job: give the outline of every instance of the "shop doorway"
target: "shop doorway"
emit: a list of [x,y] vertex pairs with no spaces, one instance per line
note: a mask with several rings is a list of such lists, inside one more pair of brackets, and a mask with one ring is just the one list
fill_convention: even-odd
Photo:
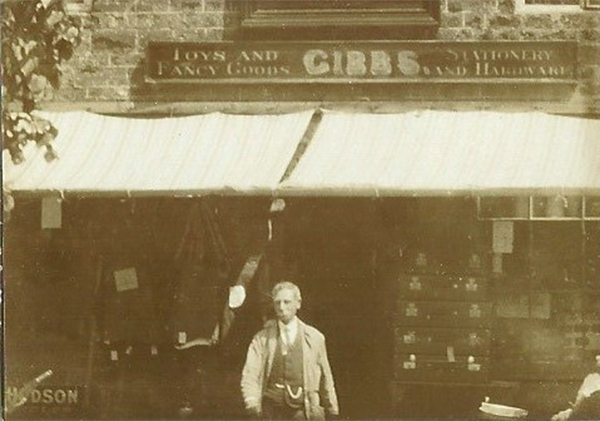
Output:
[[288,258],[303,293],[303,307],[299,316],[325,334],[330,362],[334,373],[342,418],[347,419],[383,418],[387,406],[387,393],[391,360],[388,352],[390,340],[383,313],[383,291],[378,284],[378,276],[374,260],[377,241],[370,200],[339,199],[314,199],[292,204],[290,215],[295,223],[290,224]]

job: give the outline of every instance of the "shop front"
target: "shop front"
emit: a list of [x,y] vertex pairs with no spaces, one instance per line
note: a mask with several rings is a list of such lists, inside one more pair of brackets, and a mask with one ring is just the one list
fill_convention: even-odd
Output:
[[[536,113],[422,111],[390,114],[352,113],[317,110],[276,116],[213,115],[169,119],[128,119],[79,113],[48,115],[62,131],[57,141],[66,158],[49,166],[34,148],[25,166],[9,167],[8,178],[22,213],[12,221],[46,258],[21,276],[21,284],[31,288],[30,277],[53,279],[54,309],[34,291],[29,335],[16,322],[17,309],[7,311],[9,376],[18,384],[50,367],[57,374],[42,393],[55,394],[75,384],[87,416],[161,416],[195,410],[196,414],[240,416],[241,402],[234,407],[246,343],[268,313],[268,290],[280,278],[295,280],[305,293],[302,317],[326,333],[342,405],[349,418],[470,416],[486,396],[497,402],[530,408],[533,414],[548,415],[560,409],[563,396],[573,394],[582,378],[593,369],[598,352],[599,210],[600,152],[598,121]],[[47,347],[45,329],[63,339],[62,347],[79,356],[68,361],[33,353],[25,363],[22,350]],[[248,301],[226,317],[228,287],[245,285]],[[16,259],[28,259],[17,239],[7,238]],[[95,135],[84,144],[70,126]],[[85,165],[74,158],[72,150],[87,158]],[[7,294],[21,291],[7,283]]]
[[[34,146],[27,150],[25,163],[14,165],[4,156],[4,186],[17,204],[6,226],[6,295],[15,297],[6,304],[7,383],[12,394],[48,368],[54,371],[12,418],[149,419],[245,417],[238,384],[248,342],[270,314],[270,287],[284,278],[298,283],[304,296],[300,317],[324,332],[339,394],[342,419],[460,419],[477,417],[482,400],[527,408],[534,420],[564,409],[586,374],[596,369],[600,347],[600,124],[581,91],[585,48],[572,40],[489,39],[461,41],[433,40],[441,19],[439,2],[408,1],[395,8],[385,1],[365,15],[366,2],[352,1],[348,12],[337,3],[256,1],[238,15],[244,37],[235,41],[178,42],[171,36],[135,37],[135,57],[127,101],[80,103],[77,110],[51,102],[43,113],[60,131],[54,145],[61,159],[48,163]],[[168,2],[167,11],[142,10],[139,0],[131,13],[132,25],[166,12],[173,20],[175,1]],[[110,66],[127,58],[127,38],[115,38],[119,53],[109,52]],[[214,19],[207,0],[199,8]],[[320,31],[310,31],[315,17]]]

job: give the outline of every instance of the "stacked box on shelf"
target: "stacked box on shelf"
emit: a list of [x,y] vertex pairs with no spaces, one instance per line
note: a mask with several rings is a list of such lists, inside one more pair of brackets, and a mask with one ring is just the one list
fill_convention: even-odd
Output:
[[395,381],[410,383],[443,383],[480,384],[488,381],[491,334],[489,330],[492,318],[492,307],[488,299],[488,281],[479,274],[450,274],[420,273],[413,272],[400,275],[397,280],[395,326]]

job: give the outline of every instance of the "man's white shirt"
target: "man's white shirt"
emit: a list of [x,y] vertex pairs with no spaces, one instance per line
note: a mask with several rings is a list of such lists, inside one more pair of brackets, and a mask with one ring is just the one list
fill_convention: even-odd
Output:
[[[279,333],[282,340],[288,346],[294,343],[298,332],[298,320],[295,316],[287,325],[280,321],[278,321],[279,329]],[[287,338],[285,332],[287,328]]]

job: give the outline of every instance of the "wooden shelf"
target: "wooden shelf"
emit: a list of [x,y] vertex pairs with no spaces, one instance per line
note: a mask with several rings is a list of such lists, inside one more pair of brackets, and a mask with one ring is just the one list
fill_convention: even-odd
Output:
[[486,382],[478,383],[445,382],[435,382],[413,381],[392,380],[392,383],[396,386],[429,386],[456,387],[479,388],[504,389],[517,389],[521,386],[521,382],[517,381],[495,380],[493,379]]
[[472,383],[450,382],[439,382],[417,381],[410,381],[394,380],[393,382],[398,385],[412,385],[419,386],[417,385],[430,386],[434,386],[457,387],[491,387],[491,382]]
[[589,287],[581,288],[529,288],[525,287],[525,288],[517,286],[499,287],[492,286],[490,289],[492,295],[503,292],[512,293],[532,294],[539,293],[562,294],[571,294],[569,293],[578,294],[583,294],[600,295],[600,284],[598,288]]
[[575,362],[559,361],[553,362],[516,362],[512,363],[506,362],[496,362],[491,364],[490,371],[490,377],[495,380],[516,381],[581,381],[590,370],[585,368],[585,363],[580,361]]

